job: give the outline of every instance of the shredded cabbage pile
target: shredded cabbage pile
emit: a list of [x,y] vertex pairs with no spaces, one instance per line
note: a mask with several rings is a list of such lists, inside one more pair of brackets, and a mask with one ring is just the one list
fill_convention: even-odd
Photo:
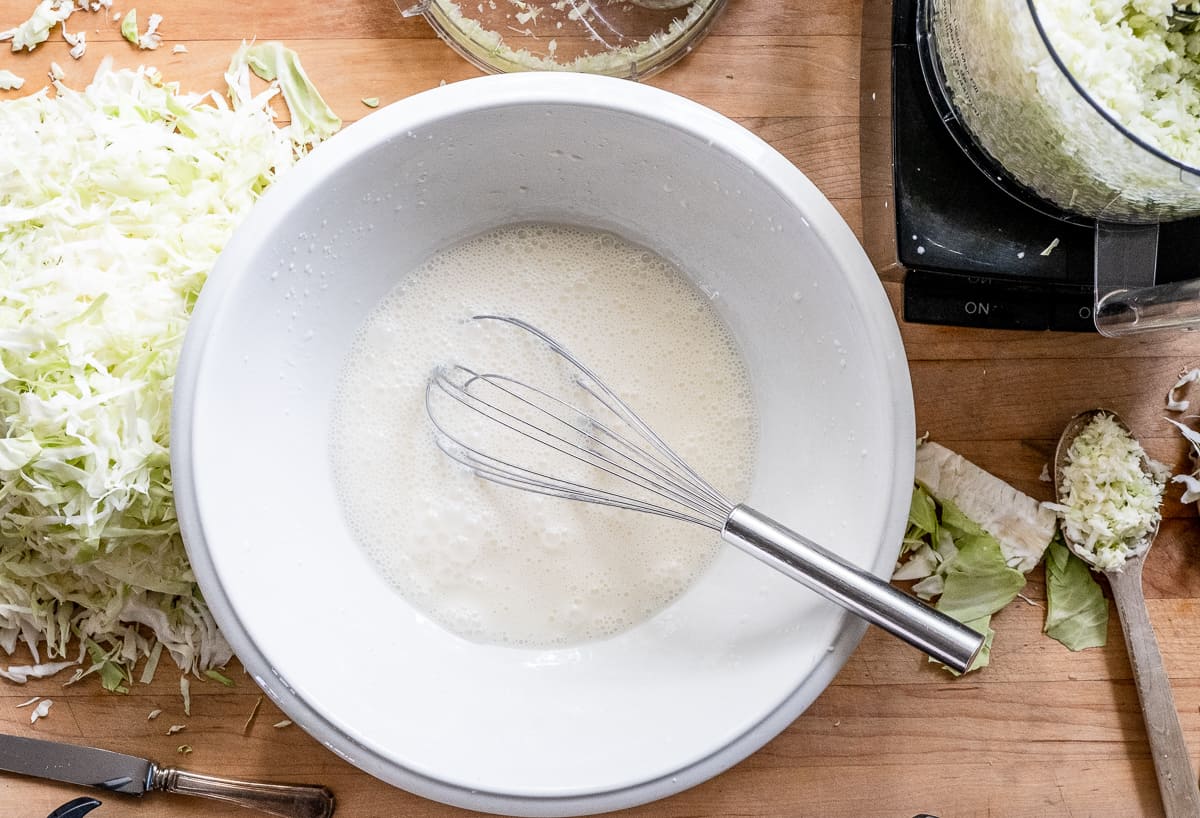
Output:
[[1128,559],[1144,553],[1160,520],[1160,507],[1166,479],[1144,471],[1145,452],[1139,443],[1111,415],[1098,414],[1079,434],[1068,449],[1067,462],[1062,468],[1060,488],[1062,502],[1046,505],[1059,513],[1061,526],[1069,539],[1085,549],[1093,565],[1101,570],[1119,570]]
[[187,321],[205,277],[237,224],[271,181],[294,164],[317,135],[278,128],[269,107],[278,87],[251,96],[246,48],[234,58],[228,77],[232,104],[219,94],[183,94],[151,69],[115,71],[103,64],[89,87],[79,92],[58,84],[33,95],[0,103],[0,648],[11,654],[23,642],[39,664],[0,673],[18,681],[62,670],[70,645],[79,642],[77,677],[98,672],[108,689],[123,690],[140,658],[147,657],[151,675],[162,645],[181,669],[197,673],[224,665],[232,656],[197,588],[176,524],[168,455],[172,382]]

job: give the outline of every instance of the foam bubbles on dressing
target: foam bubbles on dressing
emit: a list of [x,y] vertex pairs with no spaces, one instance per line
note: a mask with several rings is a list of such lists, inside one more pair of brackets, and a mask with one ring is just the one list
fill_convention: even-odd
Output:
[[706,528],[644,514],[531,494],[483,481],[439,452],[425,410],[425,384],[435,366],[456,362],[476,370],[512,374],[538,386],[562,381],[561,369],[518,331],[499,323],[466,321],[471,315],[492,313],[520,317],[559,340],[612,387],[688,462],[734,502],[744,498],[753,462],[757,429],[748,376],[738,350],[706,297],[660,256],[611,234],[562,225],[522,224],[493,230],[434,255],[386,296],[366,320],[350,352],[336,391],[331,449],[338,494],[352,533],[391,584],[417,609],[451,631],[474,641],[533,647],[566,646],[619,633],[657,614],[697,579],[719,549],[719,536]]

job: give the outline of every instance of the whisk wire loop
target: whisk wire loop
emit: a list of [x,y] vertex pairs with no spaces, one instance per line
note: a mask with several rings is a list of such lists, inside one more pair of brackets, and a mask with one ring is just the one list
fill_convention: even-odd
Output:
[[[714,490],[647,424],[637,414],[623,399],[581,361],[551,336],[522,320],[510,316],[490,315],[476,315],[474,320],[496,320],[511,324],[525,330],[541,340],[547,347],[565,360],[587,379],[580,383],[609,410],[623,419],[645,439],[677,465],[716,494]],[[588,384],[594,385],[608,400],[603,399]]]
[[510,316],[485,314],[473,316],[473,320],[494,320],[515,326],[533,335],[577,371],[575,382],[611,413],[619,418],[657,453],[676,467],[678,474],[682,474],[689,483],[712,500],[717,507],[728,512],[734,505],[712,486],[681,457],[613,390],[597,375],[572,353],[555,339],[536,327],[520,319]]
[[[553,496],[593,502],[680,519],[720,530],[732,506],[709,486],[697,487],[693,479],[578,407],[547,392],[507,376],[477,372],[456,364],[435,370],[426,388],[426,407],[436,432],[437,444],[447,455],[489,481]],[[436,403],[439,393],[451,397],[455,402],[506,429],[636,488],[650,496],[641,498],[550,475],[469,443],[448,428]],[[614,415],[628,424],[621,414]]]
[[[666,461],[650,458],[657,468],[663,469],[659,476],[672,481],[682,489],[685,485],[698,497],[707,502],[716,513],[726,516],[733,505],[684,461],[623,402],[609,391],[600,392],[590,384],[577,379],[577,385],[607,409],[633,427],[646,443],[664,457]],[[645,455],[645,449],[635,446],[618,435],[613,436],[636,453]],[[618,406],[611,405],[608,399],[616,399]],[[600,383],[602,389],[607,390],[606,386]]]
[[[732,505],[727,503],[707,484],[696,486],[692,478],[653,456],[645,449],[578,407],[558,398],[543,390],[505,376],[488,374],[480,377],[526,404],[530,408],[583,437],[589,445],[581,447],[567,439],[554,437],[589,458],[587,462],[595,464],[590,458],[596,458],[616,471],[600,467],[607,473],[638,484],[664,498],[705,508],[724,519]],[[499,386],[503,380],[519,390],[526,390],[566,413],[569,418],[564,418],[535,401],[522,398],[513,391]],[[585,383],[576,376],[572,383],[598,400],[603,400]]]

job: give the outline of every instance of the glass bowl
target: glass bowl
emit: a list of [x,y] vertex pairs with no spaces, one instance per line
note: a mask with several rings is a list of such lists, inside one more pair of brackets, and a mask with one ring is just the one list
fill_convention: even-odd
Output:
[[673,7],[661,7],[673,0],[553,0],[422,0],[415,6],[400,8],[404,17],[424,16],[441,38],[476,67],[492,74],[534,70],[553,70],[591,73],[638,80],[650,77],[689,53],[709,29],[725,6],[727,0],[698,0]]

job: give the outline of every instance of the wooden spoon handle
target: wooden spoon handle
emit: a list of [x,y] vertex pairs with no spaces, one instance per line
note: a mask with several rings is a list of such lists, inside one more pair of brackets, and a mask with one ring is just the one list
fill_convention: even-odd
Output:
[[1200,791],[1190,761],[1189,753],[1175,706],[1169,681],[1143,596],[1140,559],[1133,559],[1126,564],[1123,571],[1108,573],[1141,705],[1166,818],[1193,818],[1200,815]]

